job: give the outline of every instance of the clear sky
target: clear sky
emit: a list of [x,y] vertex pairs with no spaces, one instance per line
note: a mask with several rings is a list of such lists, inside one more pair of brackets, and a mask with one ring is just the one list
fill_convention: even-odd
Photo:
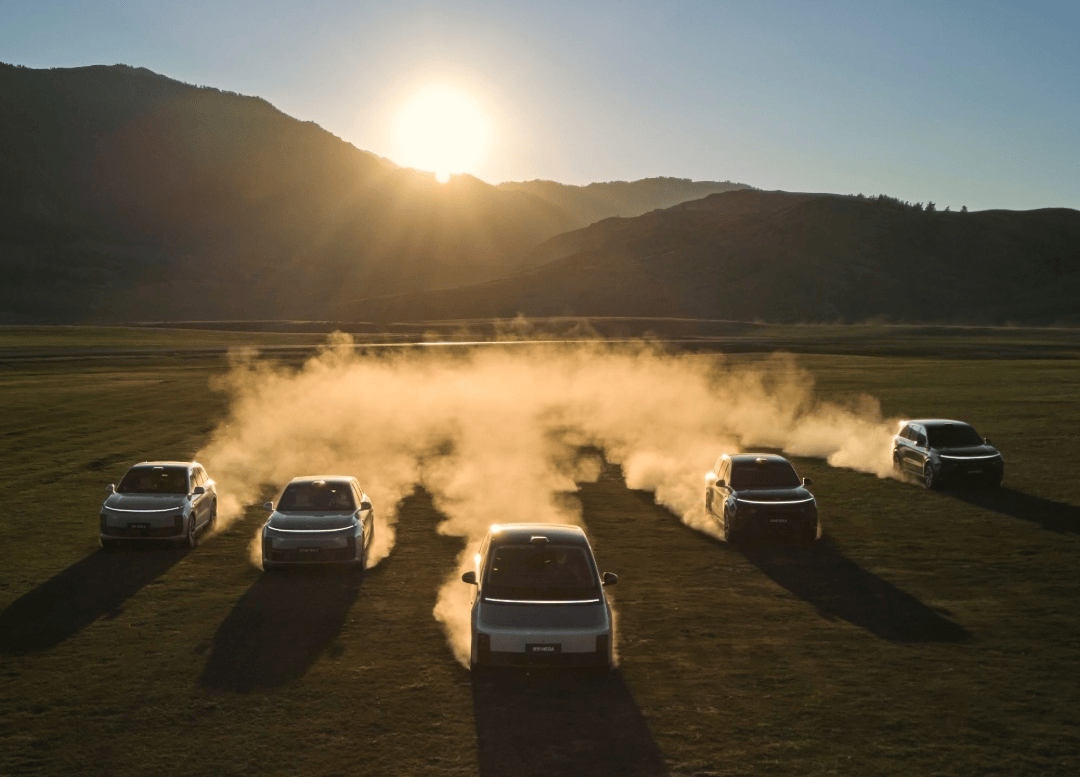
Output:
[[1080,1],[889,2],[785,0],[687,2],[496,0],[363,2],[359,0],[186,0],[0,0],[0,61],[39,68],[121,63],[146,68],[181,81],[262,97],[289,115],[316,123],[360,148],[408,165],[399,120],[412,96],[431,84],[450,85],[487,118],[487,140],[468,170],[489,183],[540,178],[575,184],[659,176],[744,182],[764,189],[877,194],[970,209],[1080,207]]

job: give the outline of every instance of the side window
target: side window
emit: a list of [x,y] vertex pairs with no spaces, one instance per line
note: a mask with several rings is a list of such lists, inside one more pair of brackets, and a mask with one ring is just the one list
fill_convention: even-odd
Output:
[[921,447],[927,447],[927,437],[924,431],[920,429],[917,431],[916,440],[917,445]]
[[910,424],[905,425],[901,431],[899,436],[907,440],[914,440],[915,436]]
[[720,471],[718,478],[723,479],[726,483],[730,483],[730,461],[725,461],[721,464]]
[[206,477],[204,472],[201,467],[196,467],[193,471],[194,475],[193,480],[193,486],[204,486],[206,482]]

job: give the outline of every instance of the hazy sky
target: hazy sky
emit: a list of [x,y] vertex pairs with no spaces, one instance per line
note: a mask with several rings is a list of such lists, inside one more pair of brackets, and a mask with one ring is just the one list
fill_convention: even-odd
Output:
[[396,120],[411,95],[430,83],[448,83],[471,96],[490,119],[490,141],[471,172],[490,183],[541,178],[576,184],[659,176],[738,181],[766,189],[878,194],[972,209],[1080,206],[1080,2],[863,1],[651,2],[509,0],[360,2],[356,0],[165,2],[161,0],[0,0],[0,61],[38,68],[121,63],[143,67],[178,80],[263,97],[291,116],[315,122],[358,147],[405,164]]

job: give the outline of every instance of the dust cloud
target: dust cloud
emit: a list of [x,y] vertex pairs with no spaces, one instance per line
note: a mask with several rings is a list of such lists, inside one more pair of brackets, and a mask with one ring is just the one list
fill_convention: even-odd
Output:
[[576,484],[597,478],[601,462],[581,450],[594,447],[623,469],[629,487],[648,490],[689,526],[716,536],[718,527],[704,514],[704,475],[721,453],[766,446],[883,476],[890,474],[889,442],[896,423],[883,418],[876,400],[865,396],[847,407],[817,399],[812,376],[789,356],[778,355],[752,364],[733,363],[718,355],[670,354],[648,344],[531,344],[461,349],[420,348],[375,354],[355,351],[349,336],[339,334],[301,368],[278,367],[251,353],[237,354],[218,387],[231,395],[230,414],[198,456],[219,484],[221,525],[241,517],[245,505],[262,501],[268,488],[280,488],[294,476],[317,474],[356,475],[376,506],[376,540],[368,564],[375,565],[392,551],[397,503],[420,485],[428,491],[444,518],[436,531],[466,540],[454,574],[442,584],[434,614],[443,623],[456,659],[468,664],[470,586],[459,582],[490,523],[533,522],[583,524]]

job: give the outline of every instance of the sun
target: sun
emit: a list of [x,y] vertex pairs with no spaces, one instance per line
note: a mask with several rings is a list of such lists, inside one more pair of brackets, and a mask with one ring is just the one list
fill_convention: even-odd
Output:
[[398,118],[398,139],[406,165],[435,173],[438,181],[445,183],[453,173],[471,172],[487,147],[490,133],[490,121],[484,110],[468,94],[454,87],[442,85],[431,85],[416,93],[405,105]]

